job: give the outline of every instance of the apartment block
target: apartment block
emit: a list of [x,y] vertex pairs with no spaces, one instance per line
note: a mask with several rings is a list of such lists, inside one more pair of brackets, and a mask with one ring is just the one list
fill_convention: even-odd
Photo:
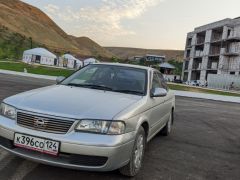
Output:
[[223,74],[240,75],[240,16],[239,18],[231,19],[230,18],[195,28],[194,31],[187,34],[186,44],[184,57],[183,72],[182,76],[184,81],[197,80],[204,82],[207,80],[208,74]]

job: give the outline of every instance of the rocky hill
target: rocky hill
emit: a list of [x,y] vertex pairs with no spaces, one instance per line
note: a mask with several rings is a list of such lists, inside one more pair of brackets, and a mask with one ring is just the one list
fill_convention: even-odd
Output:
[[[57,51],[61,52],[68,51],[74,54],[81,56],[99,56],[107,58],[111,58],[113,55],[105,49],[90,39],[85,37],[76,37],[70,36],[66,33],[53,21],[44,13],[39,9],[23,2],[18,0],[0,0],[0,47],[12,38],[12,35],[20,36],[24,44],[31,38],[35,45],[43,46],[53,51]],[[19,48],[20,43],[16,48]],[[11,37],[9,40],[8,37]]]

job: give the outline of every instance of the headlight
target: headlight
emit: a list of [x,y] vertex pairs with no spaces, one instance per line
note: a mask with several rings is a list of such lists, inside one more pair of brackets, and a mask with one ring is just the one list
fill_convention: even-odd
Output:
[[16,118],[16,108],[15,108],[12,106],[8,105],[4,103],[1,103],[0,108],[0,114],[8,118],[15,120]]
[[81,120],[77,125],[75,129],[77,131],[87,132],[96,133],[105,134],[116,135],[123,134],[125,130],[125,126],[124,122],[118,121],[113,121],[95,120]]

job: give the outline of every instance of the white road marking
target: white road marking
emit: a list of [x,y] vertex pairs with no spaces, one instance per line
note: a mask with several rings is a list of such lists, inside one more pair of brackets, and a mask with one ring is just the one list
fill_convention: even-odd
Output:
[[27,160],[25,160],[25,162],[24,160],[18,168],[17,168],[12,177],[7,180],[21,180],[27,175],[35,168],[36,168],[38,164]]

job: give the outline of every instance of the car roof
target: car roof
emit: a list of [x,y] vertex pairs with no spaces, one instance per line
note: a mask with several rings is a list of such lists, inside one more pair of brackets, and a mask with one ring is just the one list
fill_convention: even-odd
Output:
[[151,67],[144,66],[138,65],[127,64],[119,63],[104,63],[106,62],[102,63],[103,62],[99,63],[92,63],[95,65],[107,65],[118,66],[129,67],[141,69],[148,70],[157,70]]

